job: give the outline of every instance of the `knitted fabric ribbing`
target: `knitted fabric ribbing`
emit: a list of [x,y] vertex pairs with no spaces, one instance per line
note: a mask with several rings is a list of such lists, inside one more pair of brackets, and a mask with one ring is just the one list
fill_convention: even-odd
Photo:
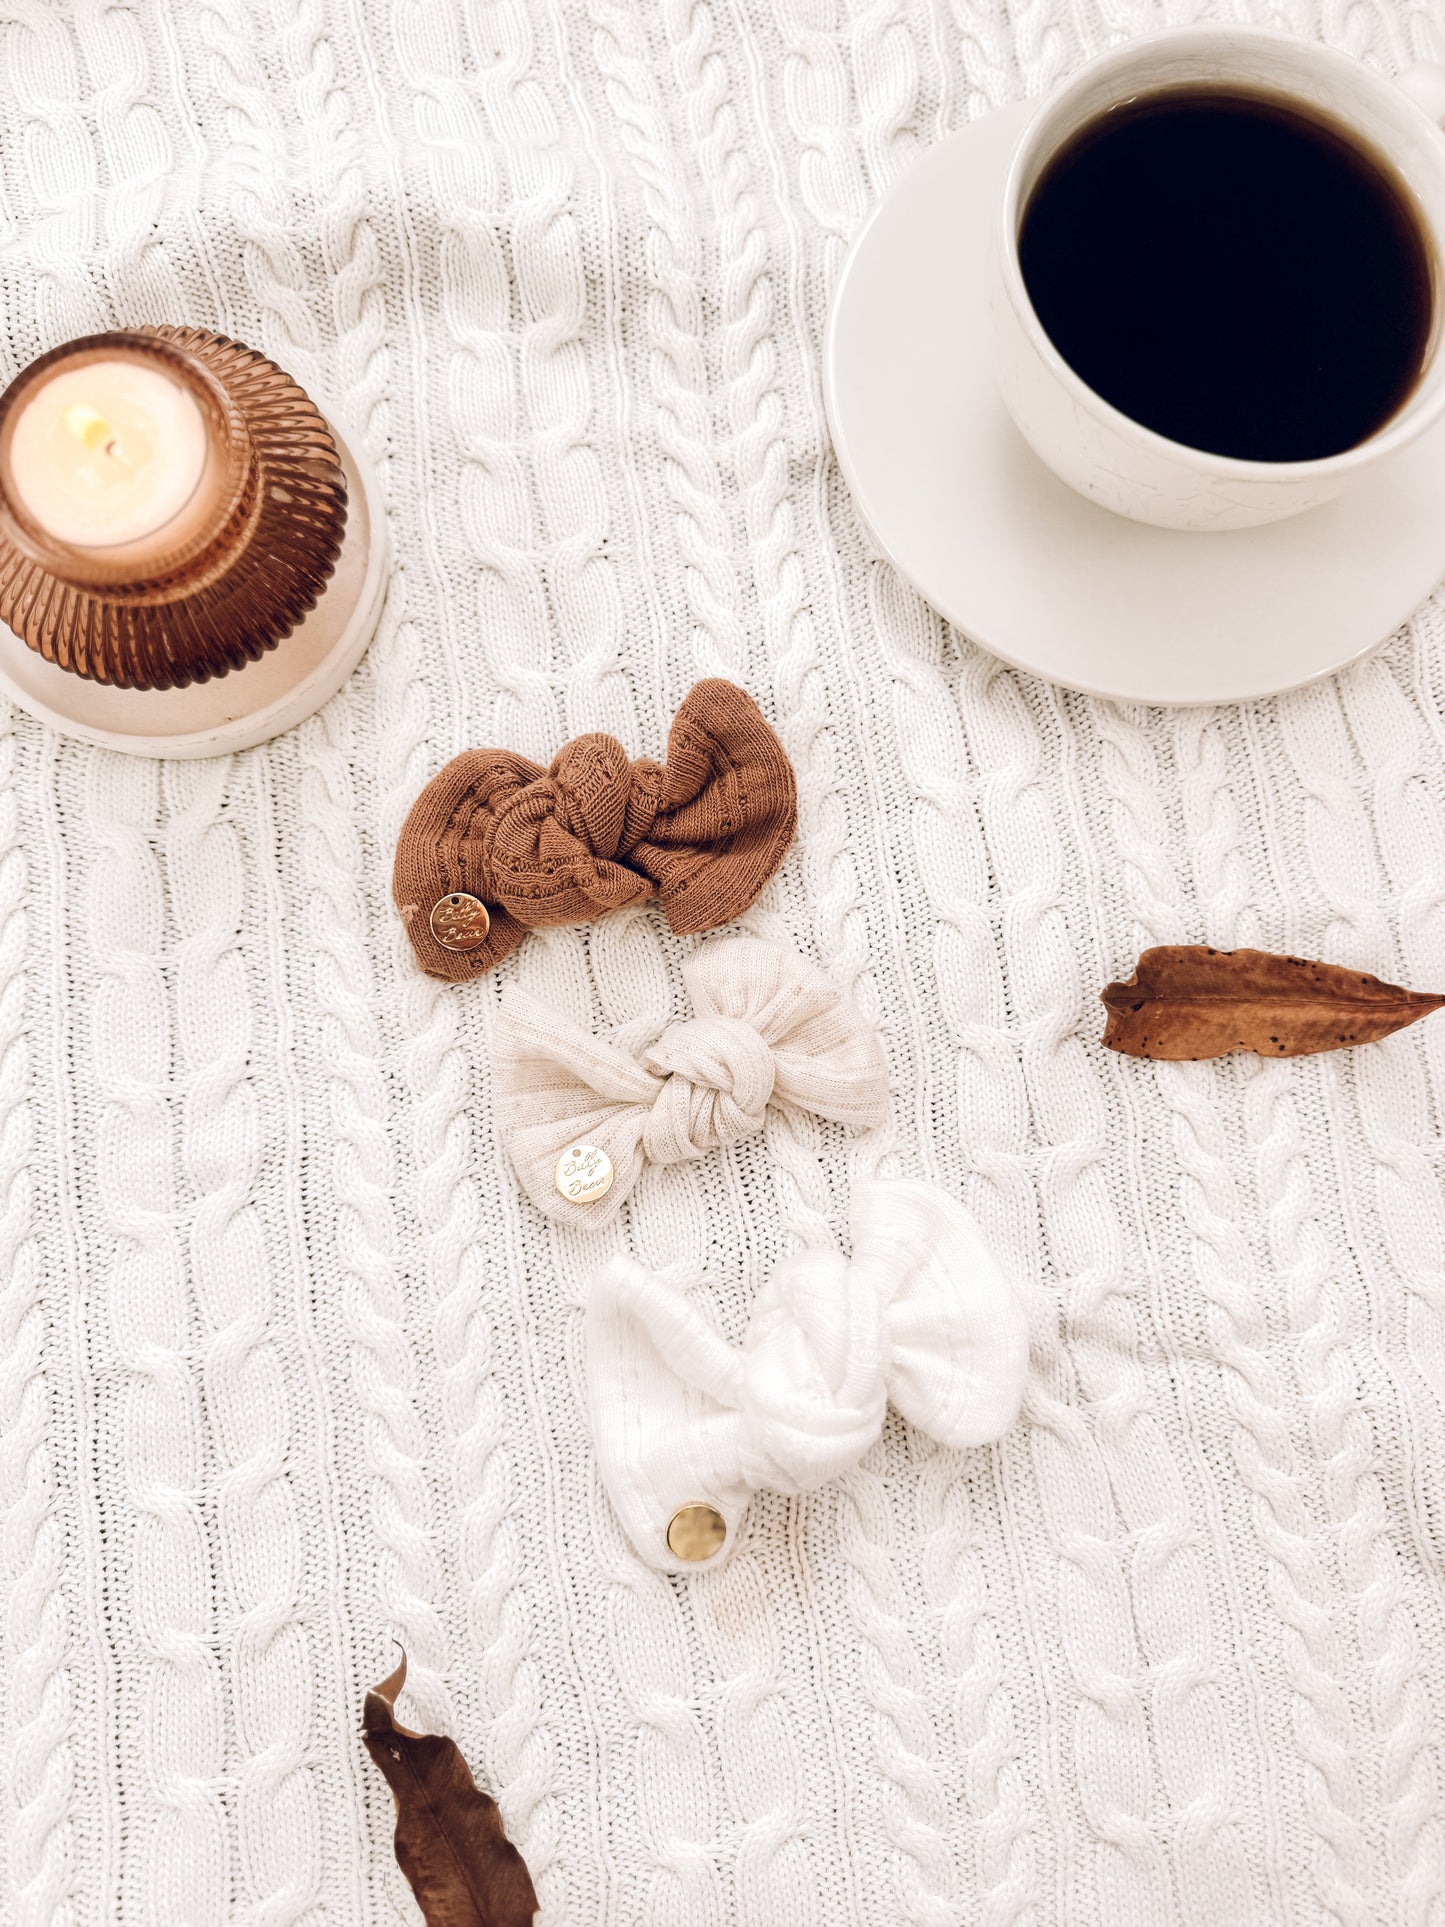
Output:
[[[159,771],[0,717],[0,1913],[17,1927],[415,1920],[391,1854],[392,1800],[356,1744],[361,1691],[410,1654],[403,1719],[455,1733],[533,1868],[547,1927],[958,1927],[1423,1926],[1445,1895],[1445,1612],[1438,1551],[1445,1506],[1445,1018],[1328,1061],[1148,1066],[1100,1052],[1097,992],[1152,941],[1258,944],[1445,988],[1445,603],[1342,679],[1243,711],[1151,712],[1070,696],[1012,673],[945,626],[870,547],[828,446],[819,379],[828,298],[867,210],[933,142],[1160,20],[1154,5],[962,0],[154,0],[146,6],[23,3],[8,11],[0,70],[3,376],[65,337],[164,320],[214,327],[272,356],[326,406],[378,474],[395,560],[379,638],[347,690],[293,735],[220,763]],[[756,1137],[642,1174],[615,1225],[595,1234],[547,1221],[522,1194],[503,1144],[489,1053],[504,985],[633,1051],[689,1014],[682,963],[712,940],[676,936],[656,902],[534,932],[493,972],[456,987],[420,972],[391,898],[391,859],[408,809],[453,756],[493,743],[542,766],[583,733],[658,757],[686,692],[708,676],[749,690],[797,774],[798,838],[743,926],[812,960],[884,1040],[892,1118],[869,1133],[773,1105]],[[759,1288],[793,1253],[846,1249],[849,1196],[871,1178],[926,1178],[963,1200],[992,1251],[1035,1290],[1024,1416],[997,1446],[950,1451],[892,1416],[859,1465],[811,1494],[753,1496],[725,1566],[679,1581],[637,1560],[601,1493],[585,1418],[585,1295],[612,1255],[706,1276],[719,1332],[740,1344]],[[1257,19],[1326,38],[1386,71],[1445,54],[1437,12],[1290,1]]]

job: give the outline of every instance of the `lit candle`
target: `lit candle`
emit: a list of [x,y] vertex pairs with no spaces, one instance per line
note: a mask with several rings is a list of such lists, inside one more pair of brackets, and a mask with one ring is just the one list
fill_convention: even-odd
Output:
[[346,482],[337,448],[317,407],[281,369],[246,346],[205,330],[160,326],[88,337],[55,348],[20,372],[0,396],[0,620],[40,655],[85,678],[135,689],[180,688],[243,668],[290,635],[317,603],[341,554],[347,511]]
[[198,498],[209,450],[207,426],[195,396],[166,370],[134,357],[115,356],[58,364],[48,378],[39,381],[16,415],[9,455],[10,480],[21,505],[53,541],[80,549],[126,549],[138,566],[183,542],[212,505]]

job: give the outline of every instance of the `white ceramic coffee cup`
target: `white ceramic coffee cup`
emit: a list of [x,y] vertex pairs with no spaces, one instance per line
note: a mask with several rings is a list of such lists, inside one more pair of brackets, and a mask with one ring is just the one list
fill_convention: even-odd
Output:
[[[1357,475],[1425,432],[1445,411],[1442,265],[1445,261],[1445,132],[1445,68],[1420,66],[1393,82],[1339,52],[1260,29],[1220,26],[1168,32],[1114,49],[1090,62],[1043,100],[1029,122],[1010,167],[990,262],[989,303],[998,383],[1009,411],[1034,450],[1064,481],[1098,504],[1136,520],[1189,531],[1235,530],[1298,514],[1335,497]],[[1028,198],[1050,158],[1084,123],[1137,94],[1175,85],[1223,83],[1270,91],[1334,118],[1392,166],[1412,199],[1434,257],[1434,319],[1423,372],[1408,400],[1375,434],[1345,452],[1317,460],[1275,463],[1232,459],[1177,443],[1126,416],[1093,391],[1062,359],[1035,314],[1019,266],[1017,237]]]

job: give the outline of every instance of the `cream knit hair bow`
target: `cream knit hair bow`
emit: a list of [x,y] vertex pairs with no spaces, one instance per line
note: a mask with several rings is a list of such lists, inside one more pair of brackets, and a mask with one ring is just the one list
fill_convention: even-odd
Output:
[[[669,1026],[640,1057],[602,1040],[516,985],[505,991],[494,1039],[494,1078],[503,1133],[520,1179],[540,1210],[566,1223],[597,1228],[614,1218],[647,1161],[671,1163],[698,1158],[760,1131],[770,1104],[859,1127],[879,1125],[887,1113],[887,1065],[876,1033],[817,967],[776,942],[741,935],[706,944],[682,968],[694,1016]],[[561,1194],[555,1180],[559,1161],[573,1144],[597,1148],[611,1161],[613,1176],[607,1194],[580,1203]]]
[[[881,1179],[859,1189],[852,1210],[853,1256],[810,1250],[782,1262],[759,1293],[741,1349],[726,1343],[702,1305],[701,1279],[680,1266],[654,1273],[620,1256],[596,1280],[586,1310],[588,1397],[602,1480],[620,1522],[645,1561],[662,1570],[700,1570],[726,1558],[750,1492],[766,1487],[792,1494],[808,1490],[853,1467],[879,1436],[887,1402],[945,1446],[966,1447],[998,1439],[1018,1415],[1027,1365],[1027,1312],[1023,1295],[1000,1272],[967,1211],[937,1186]],[[711,1536],[688,1545],[675,1522],[701,1518]]]

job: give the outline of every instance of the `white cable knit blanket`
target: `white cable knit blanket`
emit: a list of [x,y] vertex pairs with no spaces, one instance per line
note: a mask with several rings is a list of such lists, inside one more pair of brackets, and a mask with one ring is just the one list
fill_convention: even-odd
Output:
[[[1426,1927],[1445,1907],[1445,1017],[1363,1050],[1292,1062],[1142,1063],[1101,1051],[1098,991],[1151,942],[1254,943],[1445,990],[1445,603],[1339,681],[1243,711],[1144,712],[1068,695],[1008,671],[945,627],[869,548],[829,450],[818,385],[828,295],[864,215],[923,148],[991,107],[1035,93],[1106,41],[1189,15],[1129,0],[180,0],[17,0],[0,15],[0,374],[90,329],[165,319],[218,327],[270,353],[351,426],[385,493],[397,566],[378,641],[348,690],[292,736],[228,761],[156,767],[65,743],[0,714],[0,1918],[16,1927],[415,1921],[390,1845],[392,1800],[356,1740],[363,1690],[410,1655],[403,1721],[454,1733],[532,1867],[548,1927],[1385,1927]],[[812,957],[881,1030],[892,1074],[891,1124],[867,1136],[773,1107],[758,1138],[643,1174],[615,1227],[589,1234],[547,1221],[522,1194],[500,1141],[487,1062],[501,981],[514,981],[593,1030],[640,1041],[686,1015],[680,941],[652,909],[531,937],[495,977],[453,990],[419,973],[388,897],[395,834],[424,781],[469,743],[545,757],[584,729],[655,747],[692,682],[715,674],[755,693],[797,767],[800,841],[745,925]],[[706,1271],[725,1338],[740,1342],[757,1288],[791,1252],[843,1243],[851,1190],[873,1176],[925,1177],[959,1197],[1035,1301],[1024,1417],[999,1446],[946,1450],[893,1415],[858,1466],[812,1494],[755,1497],[725,1566],[678,1580],[638,1560],[603,1500],[585,1418],[583,1297],[607,1252]],[[1265,17],[1391,68],[1445,51],[1439,4],[1278,2]]]

